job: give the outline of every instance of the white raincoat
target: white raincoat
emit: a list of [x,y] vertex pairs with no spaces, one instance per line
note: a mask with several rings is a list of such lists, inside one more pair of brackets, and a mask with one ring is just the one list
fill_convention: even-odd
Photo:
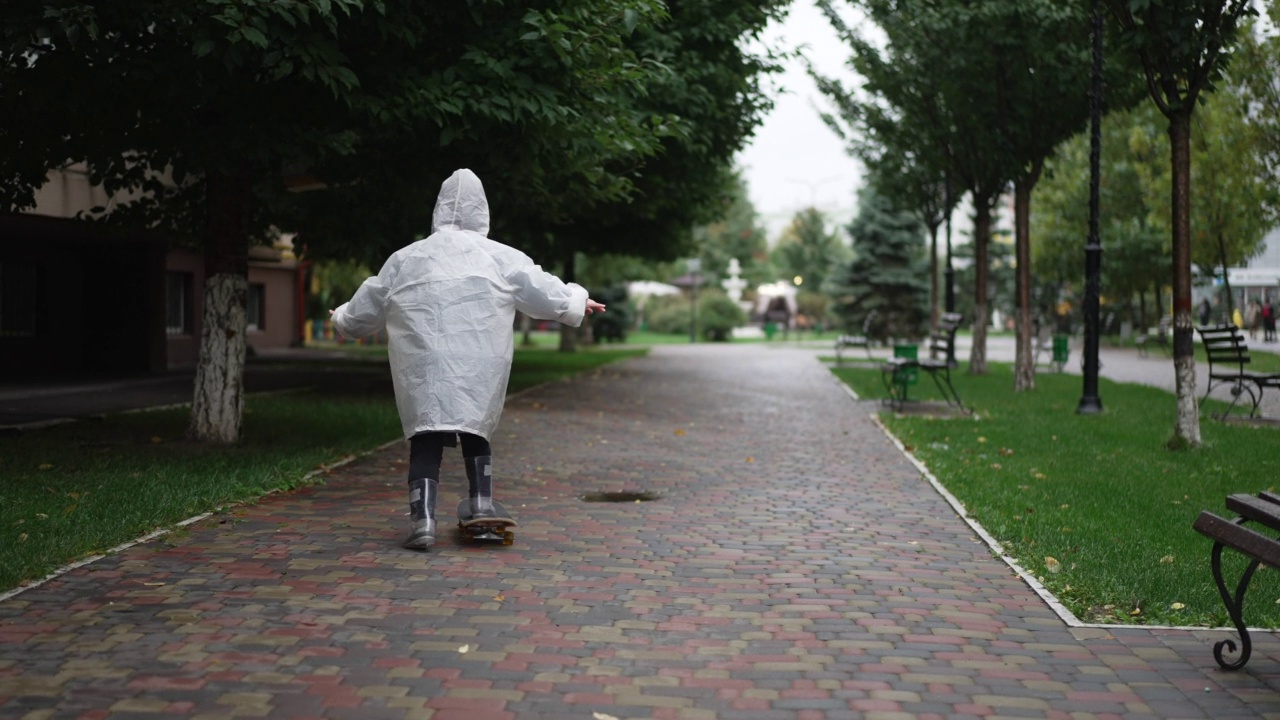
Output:
[[515,310],[519,310],[535,318],[579,326],[585,316],[587,290],[545,272],[524,253],[487,238],[490,216],[481,181],[471,170],[460,169],[444,182],[433,213],[433,234],[392,254],[377,276],[366,279],[350,301],[336,309],[331,318],[336,329],[346,337],[364,337],[386,328],[396,400],[405,438],[427,431],[464,432],[489,438],[501,418],[513,354]]

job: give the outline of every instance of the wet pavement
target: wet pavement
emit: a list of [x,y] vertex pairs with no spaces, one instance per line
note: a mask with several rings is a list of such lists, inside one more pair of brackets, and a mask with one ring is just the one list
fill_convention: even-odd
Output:
[[[1002,562],[871,419],[877,401],[855,401],[807,349],[745,345],[656,346],[651,354],[513,396],[494,441],[497,493],[520,520],[515,545],[466,546],[451,527],[429,553],[404,551],[406,448],[399,442],[331,471],[326,483],[195,523],[180,533],[125,549],[0,602],[0,718],[359,718],[363,719],[670,718],[749,720],[836,718],[1181,718],[1280,717],[1280,640],[1257,633],[1252,661],[1240,673],[1218,671],[1210,649],[1224,631],[1073,627]],[[446,455],[440,508],[452,508],[465,488],[460,457]],[[589,493],[644,491],[660,496],[649,502],[585,503]]]

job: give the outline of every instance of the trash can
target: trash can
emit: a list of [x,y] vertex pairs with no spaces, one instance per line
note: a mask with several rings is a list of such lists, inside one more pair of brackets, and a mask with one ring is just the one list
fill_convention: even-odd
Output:
[[1053,338],[1052,353],[1053,363],[1060,369],[1066,365],[1069,357],[1069,336],[1065,334],[1055,334]]
[[[902,385],[915,385],[918,379],[918,367],[912,365],[901,369],[896,373],[895,381]],[[913,360],[918,360],[918,346],[914,344],[903,344],[894,346],[893,354],[895,358],[901,358]]]

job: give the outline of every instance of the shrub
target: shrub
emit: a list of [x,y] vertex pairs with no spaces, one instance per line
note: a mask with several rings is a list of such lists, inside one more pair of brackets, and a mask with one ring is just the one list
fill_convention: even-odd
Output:
[[598,343],[604,342],[625,341],[628,330],[633,326],[635,319],[635,311],[627,295],[626,287],[616,285],[592,291],[592,299],[607,305],[605,313],[591,315],[590,320],[594,341]]
[[709,292],[700,297],[698,305],[698,326],[704,336],[710,340],[720,342],[729,340],[733,329],[742,325],[747,321],[746,315],[739,305],[723,293]]

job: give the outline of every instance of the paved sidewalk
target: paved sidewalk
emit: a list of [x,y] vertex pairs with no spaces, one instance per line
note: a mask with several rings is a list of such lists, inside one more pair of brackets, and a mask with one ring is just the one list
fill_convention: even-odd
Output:
[[[429,553],[402,551],[405,453],[399,444],[334,470],[327,485],[280,496],[88,565],[0,603],[0,718],[390,718],[585,718],[722,718],[726,720],[834,718],[1181,718],[1280,717],[1280,640],[1256,634],[1253,660],[1241,673],[1217,671],[1210,648],[1225,632],[1069,628],[985,546],[869,418],[870,406],[851,399],[808,350],[748,345],[656,346],[651,355],[527,392],[511,401],[495,443],[500,496],[521,520],[515,546],[463,546],[452,531]],[[662,497],[646,503],[582,503],[579,496],[598,491],[651,491]],[[465,483],[457,454],[447,456],[441,508],[451,509]]]

